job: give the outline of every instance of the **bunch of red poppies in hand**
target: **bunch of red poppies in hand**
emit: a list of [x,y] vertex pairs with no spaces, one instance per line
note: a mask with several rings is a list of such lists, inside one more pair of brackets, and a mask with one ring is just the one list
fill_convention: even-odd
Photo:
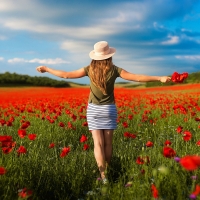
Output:
[[181,74],[180,74],[176,72],[173,73],[171,78],[172,82],[177,83],[181,83],[188,77],[188,73],[186,72],[185,72]]

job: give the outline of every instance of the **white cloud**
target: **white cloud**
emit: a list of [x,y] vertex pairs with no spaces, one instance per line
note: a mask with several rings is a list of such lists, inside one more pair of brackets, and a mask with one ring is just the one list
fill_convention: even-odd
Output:
[[169,40],[161,42],[161,44],[165,45],[169,45],[178,44],[180,40],[178,36],[169,36],[171,35],[168,36]]
[[8,38],[6,36],[0,35],[0,40],[6,40]]
[[26,60],[22,58],[12,58],[14,59],[10,59],[9,58],[8,63],[19,63],[22,62],[20,63],[26,62]]
[[178,55],[176,56],[175,57],[175,58],[183,60],[184,59],[185,60],[198,61],[200,60],[200,55],[186,55],[182,56]]
[[81,53],[81,54],[86,52],[89,53],[92,49],[93,51],[91,44],[87,42],[85,42],[74,40],[67,40],[69,41],[64,41],[61,45],[61,49],[67,50],[68,51],[72,53]]
[[0,61],[3,61],[5,59],[2,57],[0,57]]
[[50,65],[57,64],[68,64],[71,62],[67,61],[66,61],[60,58],[52,59],[39,59],[35,58],[35,59],[30,60],[27,62],[32,63],[46,64]]
[[50,65],[59,64],[69,64],[69,62],[64,60],[60,58],[50,59],[40,59],[34,58],[36,59],[27,60],[23,58],[12,58],[14,59],[10,59],[9,58],[8,63],[14,64],[15,63],[33,63],[46,64]]

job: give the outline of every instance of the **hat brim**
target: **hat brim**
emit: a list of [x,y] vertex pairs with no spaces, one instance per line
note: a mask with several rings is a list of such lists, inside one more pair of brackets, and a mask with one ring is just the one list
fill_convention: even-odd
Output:
[[116,50],[115,48],[111,47],[109,47],[110,50],[108,54],[104,55],[96,55],[94,50],[92,50],[89,54],[90,58],[94,60],[103,60],[111,57],[115,54]]

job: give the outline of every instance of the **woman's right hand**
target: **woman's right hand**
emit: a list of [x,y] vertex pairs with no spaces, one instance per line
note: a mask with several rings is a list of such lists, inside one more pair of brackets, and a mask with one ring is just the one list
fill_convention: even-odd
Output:
[[38,72],[43,73],[47,72],[47,67],[45,66],[38,66],[36,69]]

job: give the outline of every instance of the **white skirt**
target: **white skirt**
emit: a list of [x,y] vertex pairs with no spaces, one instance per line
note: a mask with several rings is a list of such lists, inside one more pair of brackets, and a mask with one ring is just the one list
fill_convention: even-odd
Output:
[[117,112],[116,105],[114,104],[102,105],[98,105],[90,103],[89,102],[87,109],[87,119],[89,130],[107,129],[116,129],[117,127]]

